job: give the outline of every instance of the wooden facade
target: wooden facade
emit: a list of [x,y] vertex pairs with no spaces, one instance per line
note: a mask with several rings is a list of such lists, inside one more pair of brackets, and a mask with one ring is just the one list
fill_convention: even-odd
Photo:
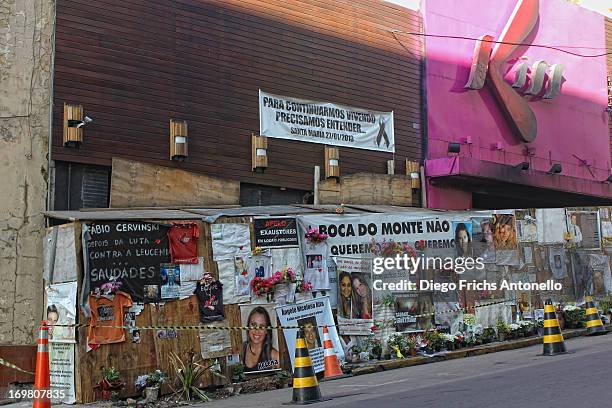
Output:
[[[258,90],[283,95],[331,102],[380,111],[394,111],[398,173],[404,173],[404,159],[421,160],[421,71],[422,39],[417,36],[394,34],[390,31],[417,32],[423,30],[419,13],[386,2],[370,0],[120,0],[63,0],[57,4],[57,16],[52,159],[56,160],[110,166],[113,156],[225,177],[247,183],[310,190],[313,183],[313,165],[323,166],[324,145],[275,139],[268,139],[268,167],[264,173],[253,173],[251,166],[251,135],[259,131]],[[341,147],[342,174],[361,172],[386,173],[386,162],[394,157],[390,154]],[[78,148],[63,147],[62,138],[62,108],[65,102],[82,105],[84,114],[95,120],[83,128],[83,144]],[[183,162],[169,161],[168,124],[171,118],[189,122],[189,157]]]

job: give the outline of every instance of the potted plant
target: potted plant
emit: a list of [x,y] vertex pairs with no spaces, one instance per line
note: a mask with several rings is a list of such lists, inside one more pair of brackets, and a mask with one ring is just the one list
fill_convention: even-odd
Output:
[[452,352],[455,348],[454,342],[455,336],[450,334],[442,333],[441,336],[443,340],[443,347]]
[[501,320],[499,320],[496,325],[497,335],[499,341],[505,341],[510,332],[510,328],[509,327],[506,323]]
[[482,340],[483,344],[487,344],[492,342],[494,340],[495,336],[495,329],[490,327],[483,329],[482,338]]
[[602,311],[602,314],[607,316],[610,323],[611,321],[612,323],[612,295],[607,294],[599,302],[599,306]]
[[509,333],[508,335],[510,339],[515,339],[519,337],[520,331],[520,326],[516,323],[512,323],[508,326],[509,328]]
[[585,310],[575,305],[570,304],[563,306],[563,313],[567,328],[579,328],[582,322],[585,318]]
[[417,341],[415,337],[413,336],[408,336],[406,339],[406,348],[407,352],[411,357],[415,357],[417,353]]
[[312,298],[311,292],[313,289],[313,285],[310,281],[306,281],[300,278],[297,278],[296,282],[295,297],[295,301],[298,302],[308,300]]
[[233,365],[231,371],[231,384],[227,386],[229,392],[233,395],[238,395],[242,389],[241,383],[245,380],[244,367],[243,363],[238,363]]
[[125,387],[125,383],[120,379],[120,372],[114,367],[102,367],[101,371],[102,375],[102,380],[94,388],[101,393],[101,400],[113,400],[117,398],[121,390]]
[[170,360],[175,371],[176,381],[177,388],[172,387],[177,399],[185,401],[191,401],[197,398],[203,402],[207,402],[211,399],[199,388],[204,376],[208,373],[216,377],[226,379],[219,371],[219,365],[217,361],[209,360],[205,361],[200,358],[198,353],[192,350],[187,352],[184,360],[176,353],[170,351]]
[[159,398],[161,385],[165,382],[166,378],[165,374],[159,369],[149,374],[142,375],[137,377],[135,384],[136,388],[144,392],[144,396],[147,401],[155,401]]
[[543,322],[543,320],[539,319],[534,322],[534,328],[538,336],[542,337],[544,333]]
[[454,341],[455,345],[455,349],[457,350],[465,346],[465,342],[464,340],[463,333],[458,333],[456,334],[455,335],[455,339]]
[[406,338],[400,333],[391,333],[387,338],[387,346],[390,352],[391,358],[404,358],[404,352],[406,351],[408,342]]
[[284,370],[280,370],[275,374],[274,383],[277,389],[287,388],[291,378],[291,374],[288,372]]

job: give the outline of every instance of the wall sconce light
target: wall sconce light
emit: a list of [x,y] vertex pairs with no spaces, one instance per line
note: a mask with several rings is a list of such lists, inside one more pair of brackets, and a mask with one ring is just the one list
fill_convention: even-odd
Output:
[[450,142],[449,141],[447,151],[449,154],[452,153],[460,153],[461,148],[461,144],[460,143]]
[[411,179],[411,188],[415,189],[419,189],[421,187],[420,174],[420,163],[417,161],[410,161],[406,158],[406,175],[409,175]]
[[83,127],[87,124],[93,122],[93,120],[87,116],[83,117],[83,110],[82,105],[73,105],[64,103],[63,135],[63,141],[65,146],[79,148],[83,141]]
[[561,164],[557,163],[554,163],[548,172],[548,174],[558,174],[562,172],[562,168]]
[[188,125],[186,121],[177,121],[170,118],[170,159],[178,161],[184,161],[188,154]]
[[606,183],[612,183],[612,175],[609,175],[607,179],[602,182]]
[[498,141],[493,144],[493,148],[494,150],[498,150],[499,151],[504,150],[504,149],[501,142]]
[[339,148],[329,147],[331,146],[325,146],[325,153],[324,157],[325,161],[325,177],[329,179],[330,178],[334,178],[338,179],[340,177],[339,156]]
[[517,169],[524,171],[529,170],[530,165],[529,162],[522,162],[514,166]]
[[263,173],[268,166],[267,147],[268,149],[267,141],[267,137],[258,135],[252,134],[252,170],[258,173]]

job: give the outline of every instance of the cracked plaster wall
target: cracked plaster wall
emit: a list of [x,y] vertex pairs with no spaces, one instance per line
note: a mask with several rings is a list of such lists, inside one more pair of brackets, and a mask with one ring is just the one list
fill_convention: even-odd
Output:
[[54,12],[54,0],[0,0],[0,341],[0,345],[19,345],[34,344],[36,328],[43,315],[42,240],[45,229],[44,220],[41,211],[45,210],[47,187],[47,164],[49,125],[49,106],[51,98],[52,39]]

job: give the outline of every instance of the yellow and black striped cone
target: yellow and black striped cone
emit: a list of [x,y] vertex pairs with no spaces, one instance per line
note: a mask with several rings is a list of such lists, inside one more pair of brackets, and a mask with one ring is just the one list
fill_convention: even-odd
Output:
[[317,379],[314,372],[304,337],[303,329],[299,328],[296,340],[296,346],[294,362],[293,383],[293,392],[292,403],[299,404],[308,404],[322,401]]
[[598,310],[595,306],[592,296],[585,296],[586,318],[586,326],[587,330],[586,335],[599,335],[606,334],[609,332],[605,328],[599,316]]
[[545,304],[544,313],[544,325],[543,348],[543,355],[547,355],[549,356],[566,353],[567,352],[556,315],[555,310],[550,299],[548,299]]

